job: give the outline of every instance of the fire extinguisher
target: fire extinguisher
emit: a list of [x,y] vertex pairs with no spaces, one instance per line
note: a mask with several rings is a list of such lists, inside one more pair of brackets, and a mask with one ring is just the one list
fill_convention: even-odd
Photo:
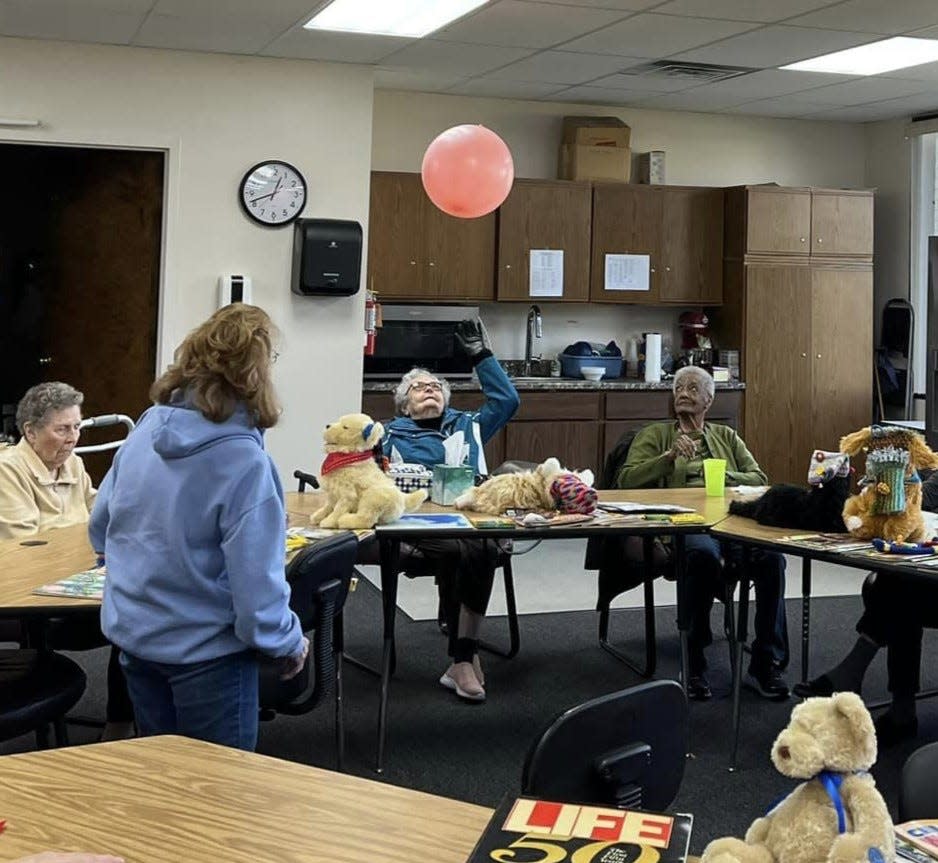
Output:
[[373,290],[368,290],[366,294],[364,326],[365,330],[364,355],[368,356],[372,356],[375,351],[376,334],[380,307],[377,301],[377,295]]

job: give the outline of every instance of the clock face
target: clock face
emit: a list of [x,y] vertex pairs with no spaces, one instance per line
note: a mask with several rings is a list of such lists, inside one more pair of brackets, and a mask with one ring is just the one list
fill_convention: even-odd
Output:
[[299,216],[305,204],[307,191],[305,180],[298,170],[290,164],[279,161],[264,161],[249,169],[242,181],[239,194],[241,203],[248,216],[263,225],[278,226],[290,223]]

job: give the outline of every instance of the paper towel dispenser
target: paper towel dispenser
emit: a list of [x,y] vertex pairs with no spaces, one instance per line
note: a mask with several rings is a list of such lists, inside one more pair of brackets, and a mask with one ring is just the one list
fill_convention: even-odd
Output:
[[354,294],[359,290],[362,247],[362,227],[357,221],[322,219],[298,219],[295,224],[292,276],[292,292],[303,296],[318,295],[346,296]]

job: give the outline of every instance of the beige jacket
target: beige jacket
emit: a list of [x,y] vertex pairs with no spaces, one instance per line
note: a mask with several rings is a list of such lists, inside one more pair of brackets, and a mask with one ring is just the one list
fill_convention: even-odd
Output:
[[72,455],[59,470],[57,477],[53,477],[24,437],[17,445],[0,448],[0,539],[27,536],[52,528],[58,528],[88,521],[96,492],[79,456]]

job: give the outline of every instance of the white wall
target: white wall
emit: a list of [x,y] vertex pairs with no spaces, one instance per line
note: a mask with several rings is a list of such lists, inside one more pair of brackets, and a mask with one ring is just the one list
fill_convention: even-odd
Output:
[[286,409],[281,423],[268,435],[269,447],[285,478],[298,466],[317,467],[321,456],[319,429],[334,416],[359,409],[364,295],[333,299],[295,297],[289,292],[293,228],[272,229],[254,225],[242,214],[235,195],[245,169],[267,157],[286,159],[303,171],[309,188],[304,216],[352,219],[367,227],[373,90],[371,70],[349,65],[7,39],[0,39],[0,116],[39,118],[43,125],[39,130],[0,129],[0,141],[66,143],[164,149],[168,154],[159,354],[161,369],[184,334],[213,311],[217,276],[228,271],[252,275],[255,302],[267,310],[283,332],[283,344],[275,378]]
[[[502,136],[513,153],[516,177],[555,178],[563,115],[571,114],[616,115],[631,127],[633,153],[663,149],[666,153],[666,179],[669,184],[722,186],[749,183],[775,182],[784,185],[812,185],[856,188],[866,185],[866,133],[861,125],[569,104],[411,93],[379,90],[374,93],[373,169],[418,172],[425,147],[442,130],[461,123],[482,123]],[[623,306],[541,304],[544,315],[544,340],[535,350],[551,356],[573,340],[603,341],[614,339],[624,348],[628,336],[645,331],[659,331],[679,345],[676,321],[679,310]],[[497,353],[506,357],[523,356],[526,304],[491,304],[481,307]]]

